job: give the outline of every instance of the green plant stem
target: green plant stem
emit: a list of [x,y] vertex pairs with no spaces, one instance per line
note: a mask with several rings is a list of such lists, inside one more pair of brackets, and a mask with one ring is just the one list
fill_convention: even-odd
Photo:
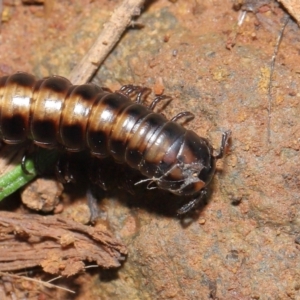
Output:
[[[0,201],[7,197],[32,180],[37,176],[37,171],[35,166],[34,159],[28,158],[25,163],[25,168],[29,174],[24,174],[21,164],[18,165],[13,169],[0,177]],[[39,161],[42,164],[38,166],[42,171],[54,164],[57,159],[57,152],[41,149],[38,154]]]

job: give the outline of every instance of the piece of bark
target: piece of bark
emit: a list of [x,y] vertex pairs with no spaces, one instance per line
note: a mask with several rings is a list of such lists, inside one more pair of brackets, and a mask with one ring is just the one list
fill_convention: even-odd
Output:
[[127,252],[126,247],[120,242],[113,238],[111,234],[103,227],[93,227],[82,225],[70,220],[55,216],[51,216],[25,215],[2,211],[0,214],[0,271],[13,271],[42,265],[44,271],[53,274],[60,274],[64,276],[72,276],[85,268],[84,261],[96,262],[98,266],[105,268],[119,267]]
[[278,0],[278,2],[282,3],[282,4],[286,9],[296,20],[299,26],[300,24],[300,2],[297,0]]

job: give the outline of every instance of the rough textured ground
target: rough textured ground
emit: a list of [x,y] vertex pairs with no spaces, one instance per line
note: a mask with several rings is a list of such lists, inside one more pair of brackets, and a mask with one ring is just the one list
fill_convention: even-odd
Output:
[[[117,192],[103,201],[110,230],[128,246],[128,259],[117,273],[103,272],[84,275],[73,280],[80,288],[73,299],[294,299],[300,299],[300,248],[295,241],[300,234],[300,182],[299,159],[300,140],[299,101],[300,68],[299,27],[291,20],[287,25],[276,61],[271,93],[270,138],[268,142],[268,87],[271,60],[284,16],[283,10],[271,1],[255,14],[248,12],[242,26],[237,26],[239,11],[232,10],[233,2],[228,0],[182,1],[160,1],[150,2],[139,20],[145,27],[128,31],[102,66],[95,80],[101,84],[115,89],[126,83],[143,84],[158,91],[163,89],[175,99],[163,111],[169,117],[187,109],[195,113],[196,119],[185,126],[208,138],[218,148],[222,130],[231,129],[233,133],[230,151],[227,157],[218,163],[219,170],[213,182],[208,204],[183,223],[170,213],[170,202],[176,198],[165,194],[146,192],[143,188],[135,197]],[[86,50],[118,1],[83,1],[58,1],[47,18],[43,17],[43,6],[8,6],[10,17],[2,26],[0,50],[0,73],[6,74],[21,70],[31,72],[40,77],[52,74],[67,75]]]

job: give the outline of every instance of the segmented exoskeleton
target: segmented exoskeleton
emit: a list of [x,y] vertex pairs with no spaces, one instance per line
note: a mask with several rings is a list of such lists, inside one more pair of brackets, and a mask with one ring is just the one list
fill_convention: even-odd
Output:
[[[186,112],[180,113],[169,121],[162,115],[152,111],[158,102],[169,97],[163,96],[156,97],[149,107],[140,103],[146,88],[128,85],[113,93],[103,89],[93,84],[86,84],[78,86],[72,85],[66,78],[55,76],[39,80],[27,73],[17,73],[13,75],[0,78],[0,128],[2,140],[8,144],[17,144],[29,139],[37,146],[47,148],[64,147],[66,151],[77,152],[88,149],[92,155],[101,159],[109,156],[119,163],[126,164],[130,167],[139,171],[150,183],[155,183],[157,187],[171,192],[177,195],[190,196],[190,201],[178,210],[179,214],[185,213],[194,207],[205,193],[206,189],[214,174],[215,170],[216,160],[223,157],[226,144],[230,135],[229,131],[223,133],[220,151],[216,155],[207,139],[200,137],[192,131],[184,128],[174,121],[183,116],[190,115]],[[136,96],[136,102],[131,101],[130,96],[134,92]]]

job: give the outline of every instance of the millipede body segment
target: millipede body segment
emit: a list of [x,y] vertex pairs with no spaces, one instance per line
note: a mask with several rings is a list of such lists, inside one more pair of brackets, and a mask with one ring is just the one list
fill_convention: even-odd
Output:
[[[155,99],[149,107],[140,103],[141,94],[145,89],[132,86],[126,86],[113,93],[105,90],[93,84],[74,86],[65,78],[57,76],[50,77],[37,81],[34,76],[26,73],[17,73],[13,75],[0,78],[0,130],[2,140],[8,144],[18,144],[30,139],[39,147],[49,148],[64,147],[66,151],[77,152],[87,149],[92,155],[100,158],[111,157],[118,163],[125,164],[138,171],[157,187],[171,192],[177,195],[190,196],[190,200],[177,212],[181,214],[190,210],[199,202],[214,174],[215,170],[216,160],[223,157],[224,150],[231,132],[224,132],[219,153],[214,156],[212,147],[208,140],[172,121],[167,120],[163,115],[153,112],[153,108],[159,98]],[[131,100],[130,93],[135,90],[139,91],[136,103]]]

